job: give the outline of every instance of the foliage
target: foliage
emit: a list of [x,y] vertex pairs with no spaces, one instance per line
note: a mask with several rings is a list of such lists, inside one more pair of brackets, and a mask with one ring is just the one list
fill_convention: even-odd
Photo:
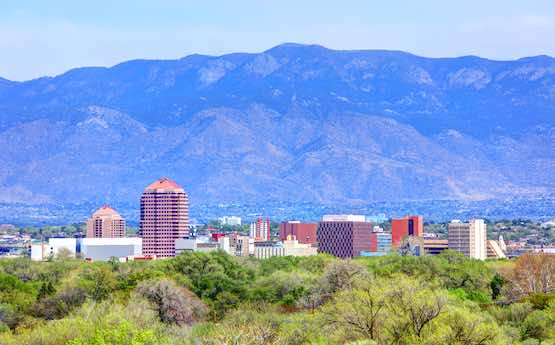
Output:
[[161,321],[168,324],[185,325],[190,325],[204,318],[207,313],[207,308],[198,298],[188,290],[182,287],[176,285],[176,283],[167,279],[163,279],[158,281],[146,281],[141,283],[137,288],[137,293],[154,304],[156,310]]
[[541,293],[545,294],[555,292],[555,256],[551,255],[543,255],[527,253],[517,259],[513,269],[505,273],[506,279],[510,282],[507,284],[506,295],[512,300],[517,300],[533,293]]
[[72,259],[38,263],[20,259],[0,261],[0,345],[90,345],[113,344],[119,345],[282,344],[462,344],[548,344],[555,341],[555,302],[550,287],[551,259],[541,255],[509,261],[484,262],[468,259],[454,252],[446,251],[437,257],[389,256],[343,260],[324,255],[309,257],[282,257],[265,260],[234,258],[222,252],[184,253],[173,259],[145,262],[85,262]]

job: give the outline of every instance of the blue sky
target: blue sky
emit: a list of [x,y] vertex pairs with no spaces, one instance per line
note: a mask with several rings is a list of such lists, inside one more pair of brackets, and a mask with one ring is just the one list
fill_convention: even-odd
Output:
[[178,58],[192,53],[217,54],[240,51],[259,52],[283,42],[316,43],[337,49],[395,49],[433,57],[446,56],[477,55],[494,59],[509,59],[526,56],[544,54],[555,56],[555,1],[513,0],[467,0],[463,1],[437,0],[342,1],[284,0],[185,1],[169,0],[94,0],[2,0],[0,12],[0,76],[14,80],[24,80],[46,75],[55,75],[78,66],[110,66],[122,61],[137,58]]

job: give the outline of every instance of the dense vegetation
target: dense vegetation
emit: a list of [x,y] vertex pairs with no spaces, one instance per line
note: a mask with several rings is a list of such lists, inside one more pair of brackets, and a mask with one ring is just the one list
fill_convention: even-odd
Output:
[[276,257],[266,260],[234,258],[222,252],[202,253],[186,253],[169,260],[121,263],[115,261],[89,263],[61,258],[50,262],[32,262],[26,259],[0,261],[0,345],[83,345],[244,344],[476,344],[555,344],[555,257],[544,255],[526,255],[515,261],[493,261],[483,262],[467,259],[456,253],[447,251],[436,257],[406,257],[394,255],[345,261],[322,255],[307,257]]

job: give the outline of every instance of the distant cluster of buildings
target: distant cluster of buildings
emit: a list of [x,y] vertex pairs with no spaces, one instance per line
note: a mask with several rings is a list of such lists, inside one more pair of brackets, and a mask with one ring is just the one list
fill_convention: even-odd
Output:
[[[319,223],[303,223],[299,221],[287,221],[280,224],[278,238],[272,238],[270,218],[258,217],[250,226],[248,234],[215,232],[199,234],[189,230],[189,206],[187,194],[183,188],[169,178],[161,178],[145,188],[140,200],[140,219],[138,237],[127,237],[125,220],[111,206],[105,205],[93,213],[86,226],[86,238],[51,238],[46,242],[31,245],[31,259],[36,260],[45,260],[61,253],[93,261],[115,258],[122,260],[147,260],[172,257],[186,251],[198,251],[205,252],[220,250],[235,256],[252,256],[258,258],[266,258],[274,256],[306,256],[318,253],[326,253],[342,258],[352,258],[358,256],[380,256],[395,250],[402,250],[414,255],[436,255],[446,249],[454,249],[468,257],[483,260],[487,258],[502,258],[506,249],[503,241],[487,241],[486,226],[483,220],[475,219],[467,223],[452,221],[448,227],[449,233],[447,241],[425,235],[422,216],[409,216],[391,220],[391,232],[384,231],[376,222],[359,215],[325,215]],[[233,226],[241,225],[241,218],[230,216],[219,218],[220,224]]]
[[391,233],[387,232],[370,222],[365,221],[364,216],[348,215],[337,215],[335,216],[324,216],[317,229],[317,239],[320,252],[328,253],[341,258],[351,258],[357,256],[378,256],[387,254],[392,250],[397,250],[417,256],[424,255],[436,255],[448,248],[462,253],[468,257],[481,260],[488,258],[505,258],[506,247],[502,238],[498,241],[487,240],[486,223],[480,219],[475,219],[465,223],[455,220],[448,224],[448,239],[444,240],[426,236],[423,230],[423,216],[408,216],[398,219],[391,219]]

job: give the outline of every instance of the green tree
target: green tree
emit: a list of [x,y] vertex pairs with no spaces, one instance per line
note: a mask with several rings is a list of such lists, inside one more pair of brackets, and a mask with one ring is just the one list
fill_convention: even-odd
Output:
[[103,263],[88,267],[85,268],[81,274],[81,279],[79,282],[79,286],[83,288],[94,301],[100,301],[106,299],[113,291],[117,285],[117,283],[114,272],[109,267]]

